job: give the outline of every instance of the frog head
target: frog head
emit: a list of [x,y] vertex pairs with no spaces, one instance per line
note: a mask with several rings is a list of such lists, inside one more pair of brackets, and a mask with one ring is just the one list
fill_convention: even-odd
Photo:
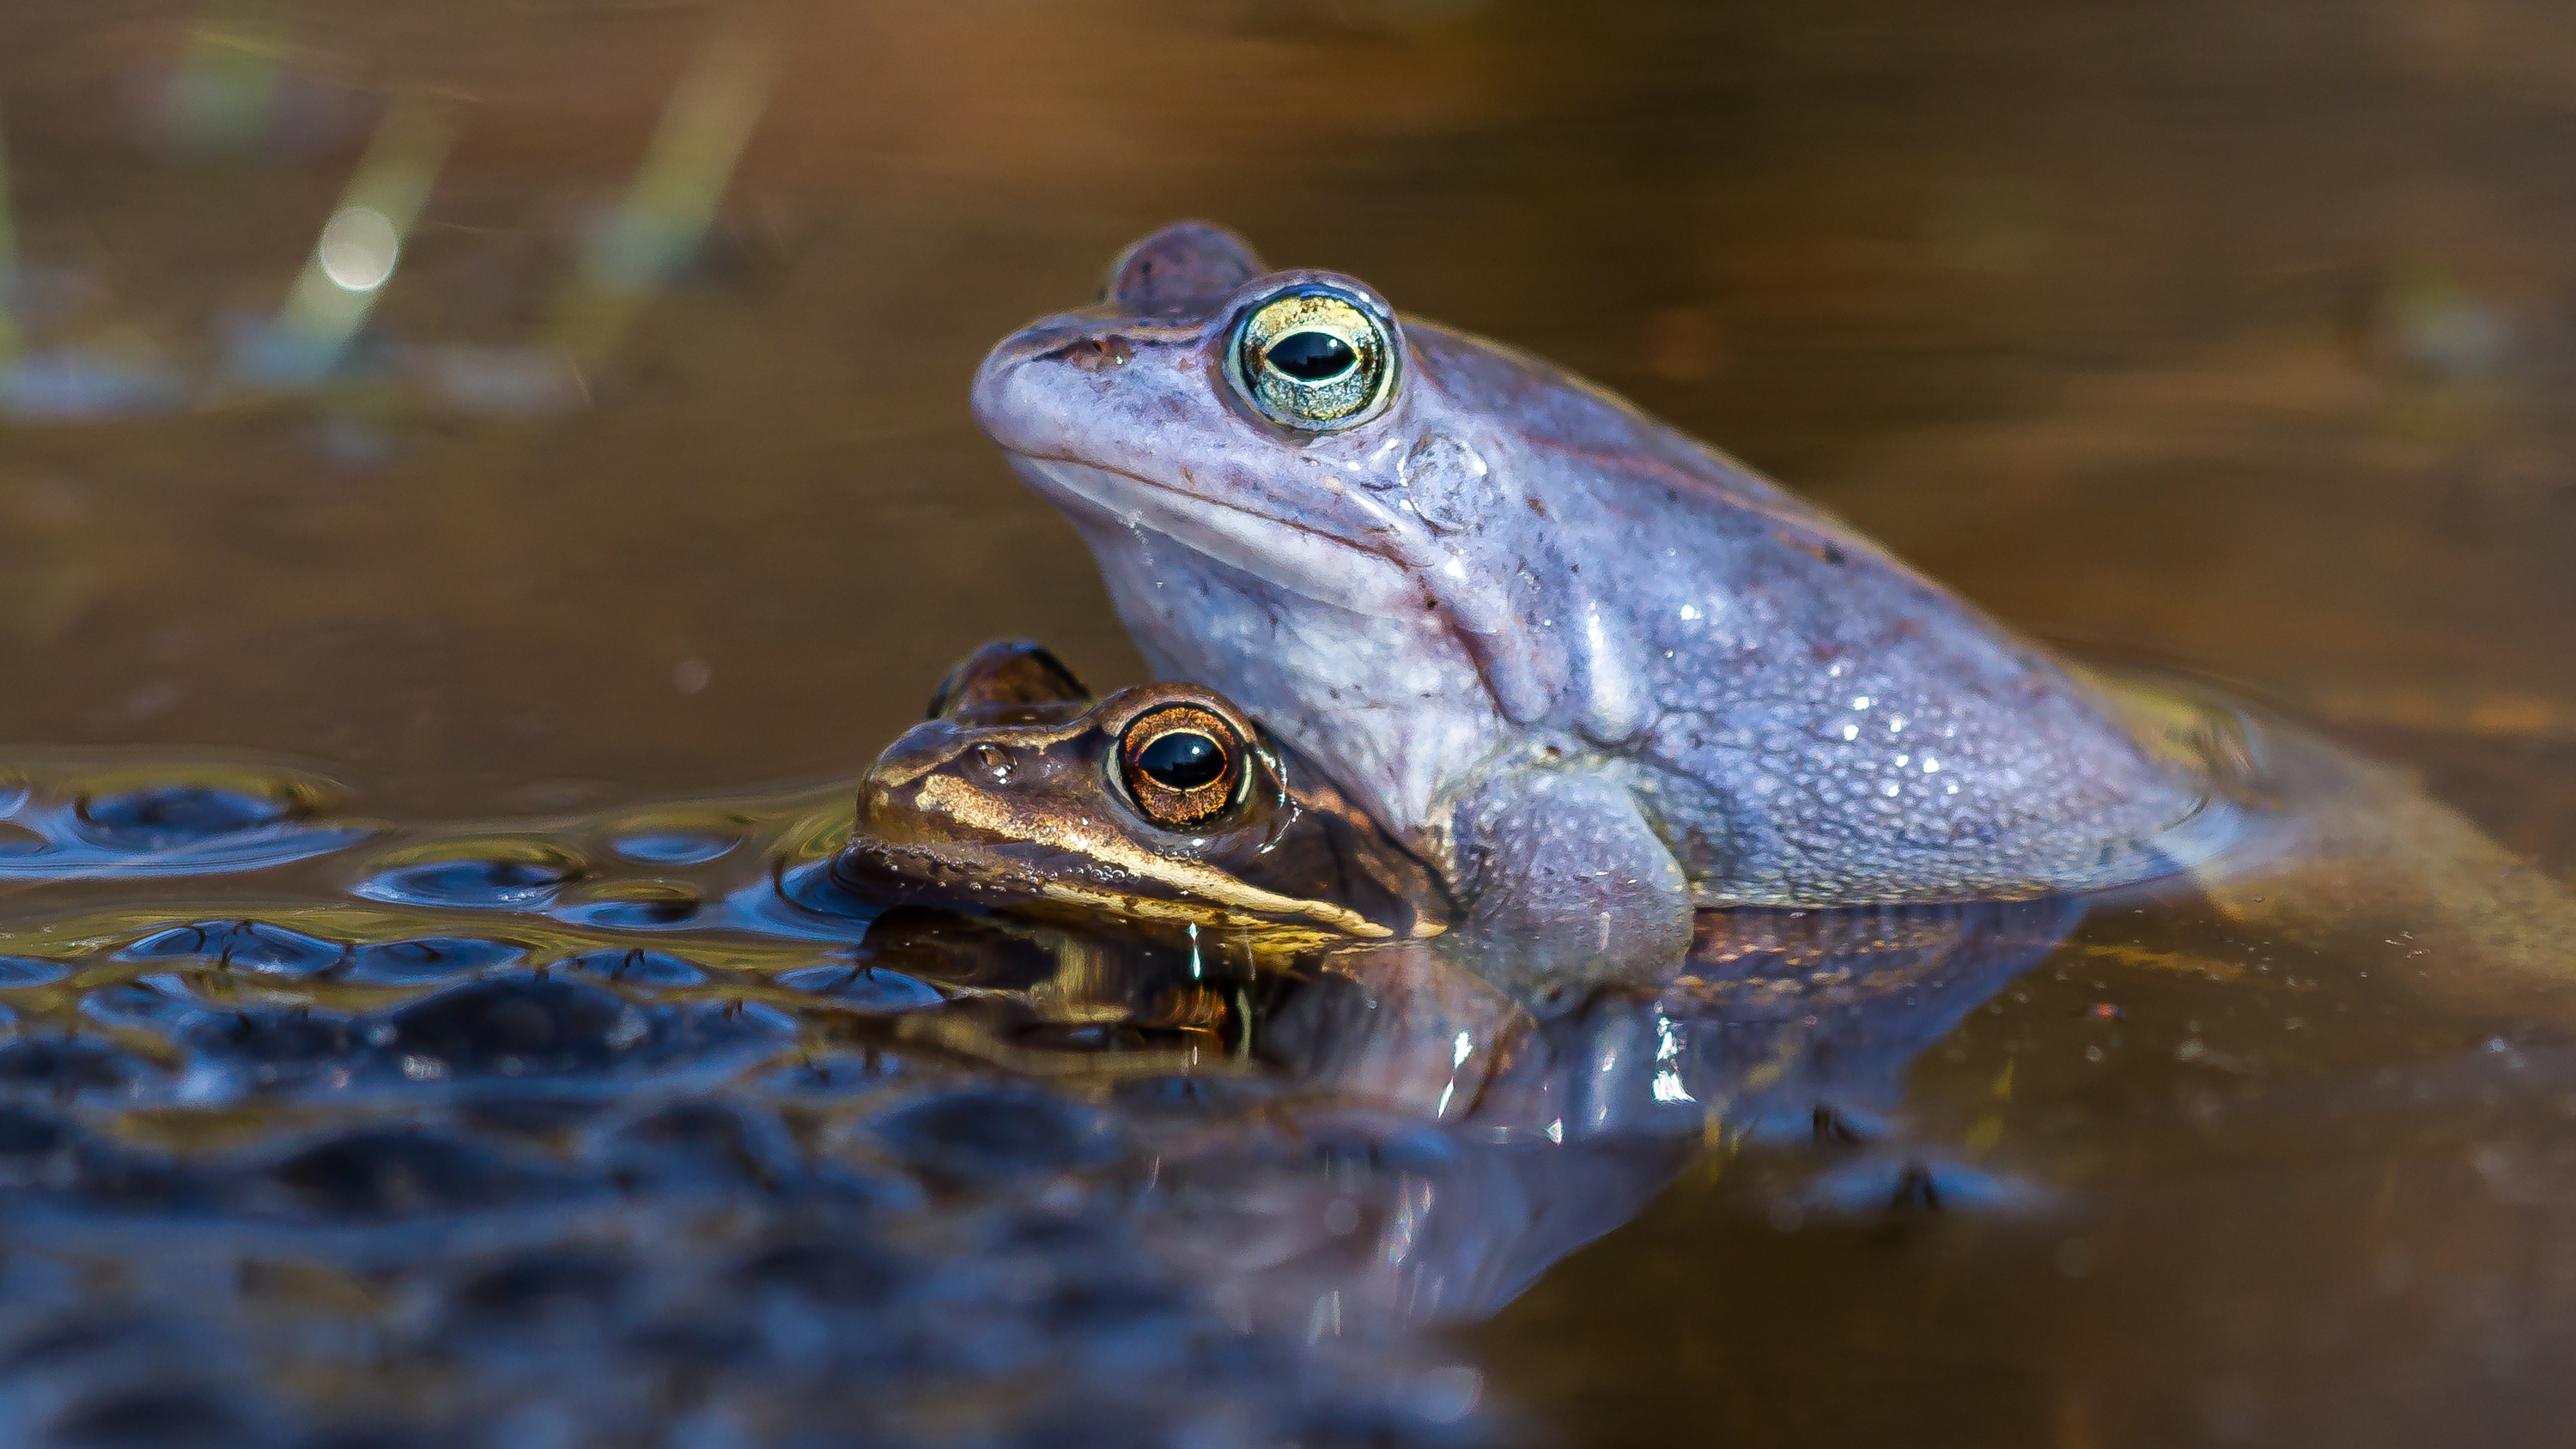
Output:
[[873,765],[860,791],[856,829],[835,870],[855,889],[884,900],[990,908],[1189,933],[1266,952],[1433,935],[1446,905],[1432,875],[1220,693],[1190,684],[1144,684],[1095,700],[1058,660],[1033,643],[989,644],[952,671],[933,700],[930,718],[898,739]]

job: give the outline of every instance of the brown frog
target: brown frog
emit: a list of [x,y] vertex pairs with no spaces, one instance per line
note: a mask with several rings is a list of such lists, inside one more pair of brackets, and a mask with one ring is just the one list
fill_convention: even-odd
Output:
[[1149,683],[1096,699],[1051,653],[1032,643],[989,644],[952,670],[933,699],[929,720],[904,734],[872,767],[860,791],[856,828],[835,872],[862,895],[902,902],[974,905],[1186,935],[1263,954],[1432,936],[1443,930],[1450,904],[1434,874],[1219,692],[1187,683]]

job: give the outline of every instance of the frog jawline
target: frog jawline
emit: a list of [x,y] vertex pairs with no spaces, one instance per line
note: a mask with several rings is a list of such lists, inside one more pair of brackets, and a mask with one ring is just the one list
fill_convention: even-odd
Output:
[[1143,887],[1093,883],[1029,868],[1028,862],[973,841],[905,842],[854,832],[834,870],[855,867],[863,876],[848,883],[857,893],[890,902],[1059,915],[1068,919],[1105,916],[1133,927],[1201,927],[1235,936],[1258,951],[1293,951],[1404,938],[1425,939],[1442,933],[1442,924],[1425,920],[1404,933],[1334,904],[1296,900],[1246,886],[1242,898],[1229,901],[1158,895]]
[[1235,505],[1198,496],[1129,473],[1069,459],[1012,454],[1012,465],[1033,488],[1060,506],[1079,508],[1124,526],[1155,532],[1194,552],[1308,599],[1370,617],[1412,621],[1423,613],[1424,593],[1407,562],[1325,533]]

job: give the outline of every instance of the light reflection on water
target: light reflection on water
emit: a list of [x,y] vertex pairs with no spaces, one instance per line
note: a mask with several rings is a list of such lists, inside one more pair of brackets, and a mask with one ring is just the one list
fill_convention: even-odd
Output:
[[[1118,683],[1135,667],[1085,555],[971,434],[962,383],[983,347],[1024,318],[1086,296],[1110,253],[1184,213],[1225,219],[1290,262],[1345,267],[1405,306],[1529,345],[1787,477],[1931,571],[2014,620],[2222,673],[2417,774],[2432,798],[2556,875],[2574,866],[2563,6],[2496,0],[2169,7],[2152,19],[1997,2],[1968,13],[1869,4],[1826,16],[1693,5],[781,7],[766,110],[699,188],[650,298],[575,352],[547,344],[724,30],[698,11],[227,7],[117,29],[69,7],[21,7],[1,27],[19,351],[0,370],[0,731],[32,746],[161,746],[163,764],[272,755],[363,781],[388,853],[479,817],[584,863],[406,878],[395,900],[348,896],[344,849],[286,865],[258,907],[130,873],[5,898],[10,928],[74,920],[111,953],[250,917],[356,946],[328,1013],[369,1020],[388,997],[644,941],[709,973],[821,971],[840,986],[782,986],[759,1001],[854,992],[852,1018],[910,998],[822,958],[847,943],[745,863],[633,857],[631,834],[804,840],[829,832],[822,796],[746,822],[655,814],[746,781],[843,777],[915,716],[952,659],[988,636],[1042,633],[1088,678]],[[2567,1070],[2554,1017],[2480,964],[2481,877],[2501,867],[2443,824],[2412,862],[2384,857],[2363,911],[2330,871],[2290,877],[2267,900],[2154,900],[2095,914],[2042,965],[1968,1012],[1878,1107],[1909,1138],[2017,1168],[1996,1179],[2045,1186],[2047,1208],[1841,1225],[1809,1210],[1814,1147],[1706,1152],[1626,1230],[1559,1265],[1468,1353],[1509,1397],[1574,1442],[2552,1442],[2576,1278],[2564,1224]],[[458,136],[336,370],[299,398],[208,400],[225,357],[267,325],[361,167],[389,96],[454,102]],[[1122,1037],[1100,1022],[1011,1016],[1037,976],[972,956],[999,984],[961,1038],[1036,1074]],[[93,1014],[123,1051],[178,1040],[162,1013],[201,1011],[185,967],[138,957]],[[586,1293],[486,1285],[414,1343]],[[819,1056],[797,1091],[862,1093],[900,1046]],[[269,1281],[258,1301],[373,1301],[342,1269]],[[623,1124],[524,1129],[598,1165]],[[0,871],[77,830],[0,837]],[[1187,1042],[1187,1002],[1128,1004]],[[499,956],[456,913],[509,913]],[[383,1149],[424,1184],[441,1143]],[[2431,997],[2405,995],[2392,967],[2450,973]]]

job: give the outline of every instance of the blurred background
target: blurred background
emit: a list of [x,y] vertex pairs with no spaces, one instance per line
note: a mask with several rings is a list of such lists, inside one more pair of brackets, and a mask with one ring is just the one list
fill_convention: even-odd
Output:
[[728,7],[682,3],[216,4],[25,4],[0,21],[6,326],[0,400],[0,737],[25,745],[219,745],[319,760],[363,777],[383,808],[445,814],[566,805],[850,771],[911,720],[944,664],[987,636],[1043,635],[1102,685],[1137,673],[1082,550],[971,429],[964,386],[982,350],[1022,319],[1085,299],[1121,243],[1183,214],[1237,226],[1279,263],[1352,270],[1411,309],[1552,355],[1818,498],[1987,606],[2052,638],[2206,667],[2347,728],[2479,741],[2427,763],[2455,775],[2499,758],[2523,786],[2480,804],[2494,824],[2552,850],[2526,767],[2576,740],[2569,393],[2576,11],[2540,0],[1751,5],[1450,0],[961,0]]
[[[1084,551],[972,430],[965,384],[984,349],[1025,318],[1084,300],[1126,240],[1189,214],[1238,227],[1278,263],[1354,271],[1407,308],[1556,357],[1810,494],[2002,616],[2085,653],[2200,669],[2391,760],[2563,878],[2576,864],[2576,398],[2576,10],[2559,0],[1981,0],[1971,5],[1425,0],[942,0],[924,3],[21,4],[0,17],[0,732],[16,753],[66,746],[282,755],[355,780],[370,811],[443,817],[584,807],[851,774],[912,719],[949,661],[991,636],[1043,637],[1101,687],[1138,675]],[[1511,1395],[1597,1441],[1682,1442],[1731,1426],[1755,1442],[2052,1443],[2303,1442],[2549,1442],[2564,1429],[2563,1346],[2576,1340],[2576,1242],[2448,1138],[2429,1139],[2416,1198],[2366,1154],[2313,1159],[2341,1097],[2168,1169],[2156,1139],[2098,1139],[2081,1114],[2161,1091],[2144,1075],[2050,1099],[2075,1160],[2155,1180],[2105,1210],[2142,1242],[2125,1277],[1982,1227],[1897,1258],[1877,1236],[1784,1236],[1691,1192],[1560,1271],[1476,1340]],[[2028,1015],[2062,1023],[2089,1009],[2084,983],[2045,986]],[[1957,1098],[1982,1101],[1995,1060],[1951,1051]]]

